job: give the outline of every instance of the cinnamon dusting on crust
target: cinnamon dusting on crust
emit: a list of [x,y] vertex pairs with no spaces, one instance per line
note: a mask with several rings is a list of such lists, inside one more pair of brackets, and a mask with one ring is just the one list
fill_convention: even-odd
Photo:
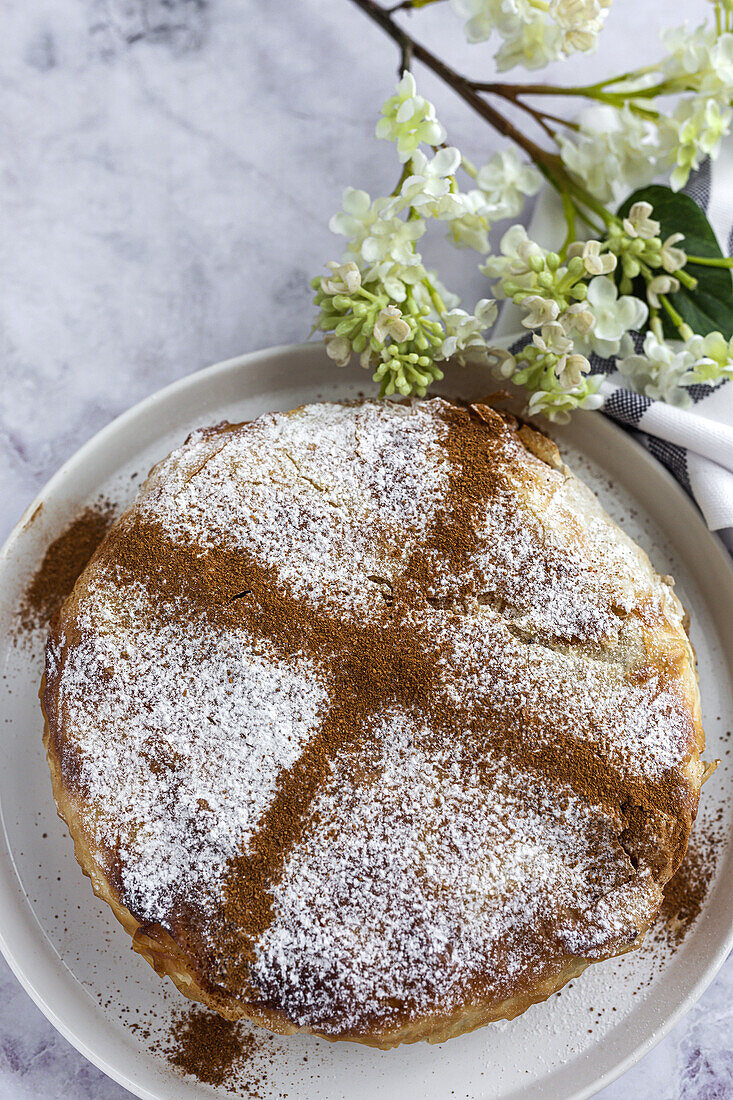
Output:
[[[290,1001],[277,969],[283,945],[271,937],[267,967],[255,966],[258,947],[300,889],[294,867],[311,858],[308,873],[328,873],[311,842],[324,830],[344,829],[334,848],[351,851],[347,823],[332,820],[334,789],[366,815],[371,784],[381,796],[385,768],[398,768],[411,754],[436,770],[435,806],[388,807],[412,844],[412,814],[470,828],[459,794],[475,785],[476,810],[488,791],[497,790],[495,844],[524,846],[501,889],[508,889],[507,912],[529,856],[533,812],[571,837],[576,827],[591,852],[594,829],[607,866],[583,865],[577,885],[572,851],[565,854],[569,870],[566,931],[556,939],[540,920],[527,972],[564,952],[587,957],[631,944],[651,916],[635,897],[600,917],[592,934],[582,931],[590,918],[581,906],[603,910],[604,895],[663,877],[666,869],[649,865],[644,844],[668,827],[664,842],[675,853],[684,842],[695,799],[677,769],[695,730],[684,700],[663,679],[678,674],[666,652],[645,655],[645,673],[637,684],[605,658],[601,648],[636,620],[646,628],[645,612],[630,599],[619,614],[602,592],[585,599],[588,565],[560,545],[548,545],[543,529],[527,513],[511,518],[517,491],[538,471],[521,467],[526,453],[515,429],[489,408],[469,410],[441,405],[435,417],[448,472],[446,489],[421,533],[402,555],[380,523],[378,495],[367,530],[385,560],[385,575],[368,576],[377,585],[364,615],[314,598],[314,591],[253,551],[246,541],[257,534],[257,514],[246,509],[223,534],[201,521],[202,544],[182,537],[176,518],[195,527],[197,516],[180,505],[171,529],[152,507],[140,509],[113,530],[97,582],[114,584],[129,604],[143,592],[163,621],[196,638],[233,638],[284,667],[302,661],[318,685],[318,724],[295,757],[275,778],[273,796],[225,870],[220,911],[200,914],[213,932],[213,944],[197,943],[201,980],[225,993],[265,997],[300,1023],[326,1027],[326,996],[336,997],[338,1011],[358,1017],[358,999],[339,975],[313,979],[312,1003]],[[381,1009],[390,1020],[418,1009],[431,984],[412,960],[412,992],[388,997]],[[473,847],[458,835],[446,847],[423,828],[451,872],[462,873]],[[472,980],[475,960],[452,964],[450,941],[434,960],[433,971]],[[199,899],[182,896],[167,919],[180,944]],[[313,515],[289,507],[293,535],[315,544],[321,535]],[[653,738],[640,765],[622,740]],[[490,504],[503,542],[486,537],[485,519]],[[295,928],[292,949],[307,955],[308,938]],[[300,477],[314,480],[314,472],[288,454]],[[540,610],[538,627],[527,626],[526,605]],[[166,789],[185,782],[174,761]],[[205,815],[197,802],[204,837],[217,823]],[[577,643],[588,666],[578,669],[570,658]],[[342,876],[322,889],[335,889],[357,866],[345,864]],[[362,902],[359,882],[353,881],[345,898]],[[442,798],[455,804],[454,816],[441,817]],[[145,893],[129,906],[144,919]],[[543,498],[549,508],[559,482],[556,477]],[[518,547],[526,564],[519,569],[511,554]],[[130,694],[127,672],[117,686]],[[337,494],[322,490],[330,509]],[[380,913],[363,912],[378,925]],[[73,695],[75,672],[66,677]],[[163,661],[178,659],[164,648]],[[518,791],[529,803],[516,805]],[[182,666],[181,687],[190,672]]]

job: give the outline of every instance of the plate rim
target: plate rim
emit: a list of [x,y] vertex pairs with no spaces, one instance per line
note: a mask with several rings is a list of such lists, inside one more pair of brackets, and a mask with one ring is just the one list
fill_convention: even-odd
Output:
[[[323,351],[320,344],[302,342],[270,346],[222,360],[176,379],[119,414],[86,441],[67,459],[42,487],[14,525],[0,549],[0,603],[4,569],[24,531],[43,503],[57,491],[76,468],[87,461],[87,456],[156,406],[221,374],[252,367],[283,355]],[[86,1041],[79,1029],[66,1023],[47,993],[29,975],[0,922],[0,951],[20,985],[54,1028],[90,1062],[112,1079],[142,1100],[165,1100],[165,1095],[133,1077],[125,1067],[117,1064]],[[662,1041],[712,984],[733,947],[733,914],[727,934],[718,950],[677,1008],[666,1016],[659,1026],[613,1067],[566,1096],[563,1100],[586,1100],[614,1082]],[[707,528],[697,507],[669,471],[627,432],[606,416],[597,418],[604,432],[623,449],[632,450],[645,469],[664,481],[691,523],[708,538],[708,545],[726,571],[733,591],[733,561],[718,535]],[[21,886],[0,803],[3,848],[0,852],[0,872],[10,872],[11,881],[35,920],[35,914]],[[496,342],[510,344],[517,335],[501,335]]]

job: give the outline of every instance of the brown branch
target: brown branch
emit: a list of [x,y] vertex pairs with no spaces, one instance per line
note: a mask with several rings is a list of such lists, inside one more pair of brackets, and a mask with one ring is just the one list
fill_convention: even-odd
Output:
[[565,175],[559,157],[540,146],[520,130],[498,110],[478,93],[477,86],[468,78],[459,73],[419,43],[393,20],[391,13],[372,0],[352,0],[362,11],[387,33],[402,51],[409,50],[414,58],[422,63],[456,91],[458,95],[499,132],[525,150],[551,181],[556,181],[558,172]]
[[571,88],[541,83],[516,85],[503,82],[483,82],[473,81],[473,86],[477,91],[496,94],[511,100],[516,100],[518,95],[577,96],[582,94],[585,89],[579,88]]
[[388,9],[391,13],[404,10],[416,10],[430,5],[431,3],[438,2],[438,0],[400,0],[400,2],[394,5],[392,8]]
[[[615,219],[579,180],[572,178],[559,155],[543,148],[521,131],[497,109],[479,94],[480,86],[454,69],[419,43],[394,20],[389,12],[373,0],[351,0],[394,41],[403,53],[408,52],[432,71],[451,88],[499,133],[513,141],[529,155],[548,182],[562,195],[567,194],[580,214],[587,220],[587,211],[594,211],[608,224]],[[492,92],[501,89],[519,106],[533,114],[535,110],[516,100],[517,91],[510,85],[491,85]],[[522,85],[521,91],[551,91],[551,85]],[[553,119],[550,115],[542,112],[544,119]],[[543,123],[549,133],[550,128]]]

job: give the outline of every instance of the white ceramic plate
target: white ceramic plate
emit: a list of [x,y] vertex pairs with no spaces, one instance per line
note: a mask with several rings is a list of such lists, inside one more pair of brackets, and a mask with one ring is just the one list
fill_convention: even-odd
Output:
[[[221,364],[180,381],[126,413],[89,442],[52,479],[15,530],[0,555],[0,691],[4,720],[0,725],[0,946],[21,982],[52,1023],[93,1062],[139,1097],[161,1099],[227,1095],[175,1072],[129,1024],[131,1018],[153,1023],[153,1035],[164,1036],[184,1000],[131,951],[129,940],[80,874],[65,827],[57,820],[41,745],[41,719],[37,696],[42,664],[42,639],[15,645],[12,616],[48,545],[85,505],[104,495],[122,503],[131,497],[141,477],[194,427],[225,419],[239,420],[321,398],[355,397],[369,382],[360,368],[337,371],[318,345],[267,350]],[[386,1053],[350,1044],[331,1044],[308,1037],[271,1040],[265,1070],[258,1061],[261,1095],[324,1100],[459,1098],[502,1100],[587,1097],[642,1057],[690,1006],[710,982],[733,943],[733,846],[723,852],[703,916],[671,958],[651,943],[631,955],[594,966],[564,991],[513,1022],[495,1024],[442,1046],[417,1045]],[[727,818],[726,835],[733,835],[725,735],[733,710],[730,656],[733,652],[733,573],[726,555],[704,527],[696,511],[669,475],[625,434],[599,415],[582,414],[555,435],[564,453],[599,494],[607,509],[644,545],[659,571],[674,573],[681,598],[692,615],[692,636],[699,660],[709,758],[723,757],[723,763],[704,790],[704,814],[711,819],[720,807]],[[454,369],[443,390],[466,397],[481,397],[490,386],[483,371]]]

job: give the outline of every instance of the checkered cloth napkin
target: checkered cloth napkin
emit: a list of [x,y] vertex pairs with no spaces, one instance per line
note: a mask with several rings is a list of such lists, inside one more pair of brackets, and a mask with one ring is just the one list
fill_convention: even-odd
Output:
[[[725,382],[715,389],[704,384],[689,388],[693,404],[689,408],[681,409],[633,392],[623,386],[624,378],[614,370],[614,361],[592,356],[592,373],[607,373],[601,392],[605,399],[601,412],[634,432],[640,443],[666,466],[697,503],[709,528],[720,533],[729,549],[733,550],[733,385]],[[733,149],[724,150],[713,166],[708,159],[690,178],[686,191],[706,213],[724,251],[733,252]],[[531,237],[545,244],[549,219],[555,217],[550,202],[541,197],[528,230]],[[518,315],[508,303],[497,327],[505,333],[518,330]],[[636,336],[637,349],[641,350],[642,336]]]

